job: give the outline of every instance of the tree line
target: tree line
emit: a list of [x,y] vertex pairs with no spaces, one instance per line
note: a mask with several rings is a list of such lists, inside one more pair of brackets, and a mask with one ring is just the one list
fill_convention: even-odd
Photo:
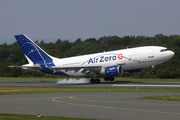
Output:
[[[129,48],[143,46],[163,46],[175,52],[175,56],[171,59],[166,62],[156,66],[156,75],[151,75],[152,67],[146,68],[144,72],[136,73],[129,73],[127,72],[123,73],[122,77],[145,78],[180,78],[180,35],[173,35],[167,36],[162,34],[158,34],[153,37],[141,36],[126,36],[122,37],[114,36],[104,36],[98,39],[92,38],[87,39],[85,40],[81,40],[81,38],[79,38],[73,42],[71,42],[68,40],[63,40],[59,39],[55,42],[53,42],[45,43],[44,40],[39,40],[41,41],[36,40],[35,43],[37,44],[44,50],[49,54],[55,57],[62,58],[82,55],[107,51]],[[0,45],[0,76],[3,77],[61,77],[63,76],[59,76],[41,73],[27,70],[23,70],[20,68],[9,68],[6,66],[14,65],[19,66],[23,64],[27,64],[28,63],[20,47],[17,42],[15,42],[10,45],[8,45],[5,43]]]

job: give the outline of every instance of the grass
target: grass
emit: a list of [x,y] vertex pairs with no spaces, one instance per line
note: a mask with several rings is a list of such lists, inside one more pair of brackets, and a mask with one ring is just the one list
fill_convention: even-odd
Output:
[[50,116],[46,116],[36,117],[39,115],[34,116],[36,115],[28,115],[14,114],[5,114],[1,113],[0,116],[0,120],[94,120],[96,119],[91,119],[77,118],[72,118],[60,117]]
[[[135,81],[133,82],[139,81],[154,82],[156,81],[161,82],[180,82],[180,79],[155,79],[151,78],[153,79],[145,78],[139,78],[141,79],[135,78],[127,78],[117,77],[116,76],[115,81]],[[48,78],[34,77],[30,78],[32,77],[28,78],[18,77],[0,77],[0,80],[15,80],[20,81],[18,80],[22,81],[20,80],[25,81],[56,81],[60,79],[65,79],[63,78]],[[101,81],[104,81],[103,77],[102,79],[101,77]],[[78,76],[77,79],[80,79]],[[91,78],[86,78],[89,79]],[[67,79],[69,79],[68,77]]]
[[13,94],[22,94],[39,93],[56,93],[73,92],[105,92],[110,91],[108,92],[114,91],[180,91],[180,88],[138,88],[138,90],[134,87],[135,88],[116,87],[111,87],[113,88],[107,87],[0,87],[0,95]]
[[145,97],[142,98],[152,99],[161,100],[176,101],[180,101],[180,96],[147,96]]

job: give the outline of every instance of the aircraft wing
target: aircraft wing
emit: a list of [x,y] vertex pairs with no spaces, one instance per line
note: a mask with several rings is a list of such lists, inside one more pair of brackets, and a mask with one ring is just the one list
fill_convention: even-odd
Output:
[[[63,66],[59,67],[55,66],[48,66],[47,68],[54,70],[54,73],[60,70],[64,70],[65,72],[74,70],[74,73],[79,72],[85,73],[86,74],[90,74],[92,72],[100,72],[100,70],[104,67],[106,67],[116,65],[125,65],[125,63],[117,63],[119,64],[114,64],[102,65],[104,66],[100,65],[86,66],[82,65],[84,66],[68,66],[70,67]],[[41,66],[37,64],[36,65],[32,65],[28,66],[30,65],[20,66],[7,66],[10,67],[18,67],[24,69],[38,71],[41,69]]]
[[100,65],[86,66],[75,66],[71,67],[73,66],[69,67],[64,67],[66,66],[59,67],[53,66],[49,68],[53,69],[56,73],[56,71],[63,70],[66,72],[72,70],[74,70],[75,73],[79,71],[81,71],[83,73],[88,73],[88,74],[92,72],[98,72],[104,67],[106,67],[116,65],[125,65],[125,63],[117,63],[119,64],[114,64],[102,65],[104,66]]

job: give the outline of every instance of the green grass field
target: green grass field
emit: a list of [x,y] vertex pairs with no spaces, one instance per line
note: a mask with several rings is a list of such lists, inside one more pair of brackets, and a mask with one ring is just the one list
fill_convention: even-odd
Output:
[[134,87],[135,88],[118,87],[0,87],[0,95],[13,94],[22,94],[39,93],[56,93],[73,92],[105,92],[110,91],[108,92],[117,91],[180,91],[180,88],[138,88],[138,90]]

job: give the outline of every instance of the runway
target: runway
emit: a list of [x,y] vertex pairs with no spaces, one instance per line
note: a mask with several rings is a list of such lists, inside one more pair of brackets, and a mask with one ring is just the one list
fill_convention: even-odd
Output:
[[140,82],[124,81],[120,81],[106,82],[104,81],[99,84],[80,83],[71,83],[57,84],[57,81],[12,81],[0,80],[0,86],[23,86],[36,87],[34,86],[41,87],[146,87],[159,88],[163,87],[170,88],[180,88],[180,82],[145,82]]
[[[0,113],[4,113],[27,114],[36,115],[40,114],[42,115],[57,116],[79,118],[91,118],[105,120],[120,120],[118,119],[135,120],[143,119],[150,120],[157,120],[161,119],[166,120],[172,119],[175,120],[179,120],[180,116],[180,101],[175,101],[157,100],[145,99],[142,97],[147,96],[171,96],[180,95],[180,91],[130,91],[114,92],[108,91],[110,92],[94,92],[72,93],[61,93],[27,94],[5,95],[0,95]],[[180,87],[174,85],[180,85],[180,82],[139,82],[123,81],[107,82],[103,82],[100,84],[59,84],[55,81],[0,81],[0,86],[36,86],[57,87],[61,88],[62,87],[130,87],[128,86],[134,87],[140,85],[139,87],[163,87],[162,85],[169,87]]]
[[42,115],[57,116],[69,117],[78,118],[92,118],[106,120],[117,120],[121,119],[130,120],[140,120],[144,119],[149,120],[157,120],[161,119],[166,120],[172,119],[175,120],[179,120],[180,116],[180,101],[171,101],[153,100],[141,98],[145,96],[170,95],[180,95],[180,92],[170,91],[171,92],[155,91],[151,92],[147,91],[135,91],[133,92],[102,92],[70,93],[66,93],[32,94],[6,95],[0,95],[0,113],[5,113],[28,114],[36,115],[40,114]]

